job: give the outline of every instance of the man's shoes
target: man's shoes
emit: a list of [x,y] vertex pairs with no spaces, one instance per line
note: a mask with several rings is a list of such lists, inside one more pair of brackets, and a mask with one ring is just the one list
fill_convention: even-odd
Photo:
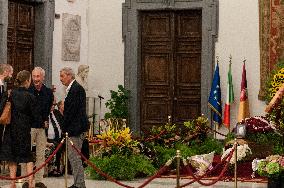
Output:
[[85,186],[83,187],[78,187],[73,184],[72,186],[68,187],[69,188],[87,188]]
[[35,185],[35,188],[47,188],[47,186],[41,182],[37,182]]
[[29,186],[28,182],[25,182],[22,186],[22,188],[29,188]]
[[68,187],[69,188],[80,188],[78,187],[73,184],[72,186]]

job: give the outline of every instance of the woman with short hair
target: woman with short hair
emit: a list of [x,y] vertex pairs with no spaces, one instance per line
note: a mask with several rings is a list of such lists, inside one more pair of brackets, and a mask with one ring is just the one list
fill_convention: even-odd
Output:
[[[30,134],[32,122],[39,121],[41,120],[41,116],[39,113],[38,106],[36,103],[35,97],[28,91],[31,81],[31,75],[29,71],[23,70],[18,73],[14,83],[16,88],[12,90],[11,95],[11,113],[10,136],[10,140],[5,142],[10,145],[10,154],[5,160],[9,162],[10,175],[11,179],[16,177],[17,165],[19,163],[27,163],[27,174],[33,173],[33,156],[31,150],[31,134]],[[34,188],[33,181],[33,175],[28,177],[28,183],[25,187],[30,188]],[[11,188],[16,188],[15,181],[11,181]]]

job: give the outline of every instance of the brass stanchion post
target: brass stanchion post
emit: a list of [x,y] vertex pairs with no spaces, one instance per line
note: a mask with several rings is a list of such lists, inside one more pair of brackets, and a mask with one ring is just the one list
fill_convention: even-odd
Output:
[[65,136],[66,136],[65,143],[65,178],[64,176],[65,180],[65,188],[67,188],[67,182],[68,168],[68,140],[69,142],[68,138],[68,134],[66,131]]
[[175,187],[179,188],[180,186],[180,163],[181,155],[180,150],[177,150],[176,154],[177,164],[176,170],[177,178],[176,182],[177,186]]
[[237,147],[238,143],[237,142],[237,138],[235,138],[234,147],[235,145],[235,156],[234,154],[235,162],[234,174],[235,182],[234,181],[235,185],[234,187],[237,188]]

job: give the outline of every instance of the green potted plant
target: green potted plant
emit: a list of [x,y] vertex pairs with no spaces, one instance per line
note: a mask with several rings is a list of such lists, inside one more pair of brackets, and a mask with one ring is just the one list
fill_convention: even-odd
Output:
[[107,113],[105,113],[105,119],[108,120],[108,124],[112,127],[116,129],[118,129],[125,128],[126,124],[126,121],[128,117],[128,110],[129,90],[126,90],[122,85],[118,85],[118,90],[116,91],[110,90],[111,96],[111,98],[105,103],[106,107],[111,111]]

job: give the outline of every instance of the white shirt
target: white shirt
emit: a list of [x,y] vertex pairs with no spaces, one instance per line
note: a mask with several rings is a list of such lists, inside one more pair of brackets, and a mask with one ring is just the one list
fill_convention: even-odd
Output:
[[[3,86],[5,87],[4,81],[0,79],[0,86]],[[2,88],[3,87],[0,87],[0,93],[3,93]]]
[[71,81],[71,82],[66,89],[66,97],[64,98],[66,98],[71,87],[75,80],[75,79]]
[[[51,119],[49,116],[49,120],[48,135],[48,139],[55,139],[55,133],[53,125],[51,121]],[[51,112],[52,117],[55,123],[58,130],[59,136],[60,139],[61,137],[62,131],[56,118],[53,112]]]

